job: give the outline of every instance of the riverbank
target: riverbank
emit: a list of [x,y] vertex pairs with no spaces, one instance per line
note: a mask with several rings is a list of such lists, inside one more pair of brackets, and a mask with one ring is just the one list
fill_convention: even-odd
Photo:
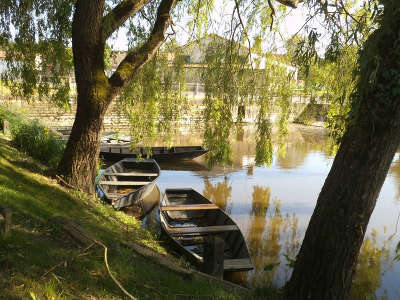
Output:
[[[5,206],[13,210],[12,227],[8,237],[0,237],[0,299],[127,299],[126,295],[110,276],[110,272],[129,293],[140,299],[154,298],[159,299],[237,299],[255,298],[253,293],[244,295],[217,282],[177,273],[170,270],[143,257],[124,245],[133,244],[148,247],[165,256],[165,250],[153,235],[141,228],[139,221],[113,209],[96,198],[61,187],[56,181],[46,176],[48,171],[47,167],[13,148],[4,137],[0,135],[0,206]],[[94,242],[85,248],[56,223],[51,221],[55,215],[80,223],[81,227],[97,240],[102,241],[107,248],[108,268],[104,262],[104,248]],[[168,257],[173,262],[184,264]]]

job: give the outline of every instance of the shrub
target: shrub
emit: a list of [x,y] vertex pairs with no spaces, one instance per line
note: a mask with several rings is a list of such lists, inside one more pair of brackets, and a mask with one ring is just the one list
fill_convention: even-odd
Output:
[[12,141],[16,147],[51,167],[56,167],[63,153],[66,144],[60,139],[47,127],[41,124],[37,121],[33,121],[25,119],[18,115],[4,109],[0,108],[0,121],[7,120],[10,122],[10,129]]

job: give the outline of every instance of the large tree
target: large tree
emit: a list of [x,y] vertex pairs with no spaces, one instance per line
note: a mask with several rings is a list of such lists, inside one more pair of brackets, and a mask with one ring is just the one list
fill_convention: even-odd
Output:
[[[15,1],[5,0],[0,3],[0,26],[3,31],[0,37],[0,44],[16,63],[9,68],[20,77],[28,80],[16,84],[27,94],[49,94],[49,83],[37,76],[37,53],[41,54],[42,71],[48,71],[48,65],[52,66],[51,72],[65,73],[68,68],[68,45],[72,41],[73,59],[77,88],[77,108],[76,117],[64,156],[59,166],[59,172],[71,184],[90,192],[93,191],[103,118],[110,103],[136,76],[164,41],[164,34],[170,22],[170,13],[176,3],[172,0],[147,1],[133,0],[112,1],[98,0],[65,0],[51,1],[47,0]],[[380,18],[377,29],[363,46],[358,68],[359,76],[357,90],[353,95],[352,112],[348,127],[333,165],[319,197],[315,211],[312,217],[290,281],[285,289],[290,299],[344,299],[348,297],[357,257],[371,213],[400,139],[400,104],[398,100],[400,88],[400,22],[400,4],[398,0],[382,0],[377,3]],[[104,56],[107,39],[140,11],[151,24],[148,34],[132,48],[111,77],[105,75]],[[60,86],[52,93],[55,99],[64,97],[69,91],[61,79],[51,77],[51,87]],[[327,22],[333,18],[328,1],[309,0],[326,12]],[[275,13],[270,1],[252,1],[251,5],[270,7],[265,12],[271,16],[266,22],[271,22]],[[185,3],[196,3],[190,10],[199,17],[202,11],[201,3],[210,1],[189,1]],[[349,15],[342,0],[335,2],[339,12]],[[137,21],[132,23],[131,32],[142,32],[143,27]],[[295,7],[300,0],[276,0],[284,4]],[[245,7],[245,1],[234,1],[235,10]],[[149,18],[144,12],[145,8],[157,12]],[[234,28],[245,27],[241,18]],[[248,16],[256,16],[250,12]]]
[[106,41],[114,31],[120,27],[126,20],[140,10],[148,1],[121,1],[118,5],[105,15],[105,0],[96,1],[76,1],[72,25],[72,44],[75,75],[77,87],[77,107],[76,116],[63,158],[59,164],[58,171],[71,184],[91,192],[93,191],[94,181],[96,174],[97,160],[104,116],[110,103],[135,76],[146,62],[148,62],[165,39],[164,34],[170,22],[170,11],[176,0],[163,0],[159,5],[156,18],[150,36],[144,44],[127,55],[109,79],[106,75],[104,65],[104,54]]
[[359,77],[353,99],[351,114],[346,132],[327,178],[318,198],[316,207],[309,224],[290,280],[286,287],[288,299],[348,299],[358,256],[371,214],[395,153],[400,143],[400,21],[400,2],[396,0],[383,0],[378,3],[381,14],[377,29],[371,35],[362,47],[357,70]]
[[[0,28],[2,32],[0,39],[0,48],[5,48],[8,59],[8,71],[1,77],[25,96],[51,97],[60,105],[68,103],[69,85],[62,76],[68,76],[69,69],[74,68],[77,93],[77,107],[75,119],[65,151],[58,167],[58,173],[71,185],[91,193],[93,192],[104,116],[112,100],[116,98],[139,73],[143,66],[150,60],[166,39],[165,32],[171,24],[172,11],[177,16],[188,13],[197,20],[197,25],[203,26],[209,16],[209,11],[213,6],[213,1],[209,0],[182,1],[172,0],[75,0],[23,0],[13,1],[7,0],[0,3]],[[112,36],[124,26],[129,37],[130,47],[126,56],[111,76],[106,76],[104,60],[108,41],[112,40]],[[262,23],[268,23],[272,20],[264,16],[274,13],[271,3],[259,0],[251,4],[251,12],[253,20],[262,13]],[[242,27],[244,26],[240,18],[239,7],[245,8],[247,1],[233,1],[233,15],[236,11]],[[298,0],[278,0],[279,2],[295,7]],[[72,43],[72,60],[69,49]],[[234,30],[238,32],[239,22]]]
[[[164,35],[171,21],[170,13],[175,4],[175,0],[152,1],[148,0],[131,0],[113,1],[98,0],[56,1],[39,0],[29,1],[4,1],[0,4],[1,24],[3,31],[0,41],[1,46],[7,51],[9,71],[2,77],[19,89],[18,79],[22,79],[22,91],[24,95],[52,96],[56,102],[65,102],[69,92],[69,85],[60,75],[68,75],[68,57],[68,47],[72,44],[72,57],[77,93],[77,106],[75,119],[65,151],[58,167],[58,172],[69,184],[89,192],[93,192],[104,116],[110,104],[153,56],[165,39]],[[117,30],[140,11],[145,15],[143,11],[146,5],[151,5],[151,15],[154,19],[146,35],[142,35],[140,41],[136,42],[111,76],[107,77],[105,71],[105,58],[106,42]],[[147,27],[139,23],[138,30]],[[48,79],[43,81],[43,74],[47,75]]]

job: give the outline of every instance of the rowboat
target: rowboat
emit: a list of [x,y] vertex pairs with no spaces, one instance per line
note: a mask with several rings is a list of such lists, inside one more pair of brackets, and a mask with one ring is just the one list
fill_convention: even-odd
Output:
[[198,267],[201,267],[204,260],[203,254],[204,250],[205,237],[212,235],[216,235],[223,239],[225,243],[224,256],[224,271],[247,271],[253,269],[253,265],[248,248],[242,233],[239,228],[231,218],[214,204],[193,189],[167,189],[160,203],[160,220],[162,229],[170,239],[180,253],[193,264]]
[[139,147],[132,151],[131,148],[130,143],[114,144],[102,143],[100,147],[100,155],[104,160],[111,161],[117,161],[129,157],[135,157],[139,156],[145,157],[149,156],[159,162],[161,161],[182,160],[190,160],[204,154],[209,151],[205,147],[199,146],[188,146],[164,147],[151,147],[149,150],[144,147]]
[[130,206],[128,206],[121,208],[121,212],[122,211],[126,214],[137,219],[142,220],[151,212],[153,208],[159,204],[161,196],[160,190],[156,184],[152,191],[147,195]]
[[111,203],[115,209],[119,209],[136,204],[150,194],[153,190],[156,184],[156,180],[160,174],[160,168],[154,159],[145,159],[125,158],[105,169],[100,178],[97,185],[97,190],[100,197]]

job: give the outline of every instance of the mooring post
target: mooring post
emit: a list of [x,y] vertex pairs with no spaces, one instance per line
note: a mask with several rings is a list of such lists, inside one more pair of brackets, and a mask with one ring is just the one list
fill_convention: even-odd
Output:
[[1,207],[0,210],[0,231],[3,236],[6,237],[8,236],[11,228],[12,222],[12,213],[11,209],[5,207]]
[[223,239],[214,235],[212,235],[205,238],[204,248],[203,263],[203,272],[211,275],[221,279],[223,278],[224,266],[224,253],[225,243]]
[[9,135],[10,133],[9,122],[7,120],[3,120],[3,125],[2,123],[3,127],[3,132],[5,135]]

